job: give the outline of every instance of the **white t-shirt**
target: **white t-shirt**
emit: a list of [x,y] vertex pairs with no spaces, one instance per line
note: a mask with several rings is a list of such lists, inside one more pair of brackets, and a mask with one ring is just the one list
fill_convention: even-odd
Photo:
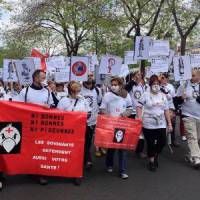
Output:
[[4,100],[5,98],[6,92],[4,88],[2,87],[0,87],[0,100]]
[[136,114],[136,107],[138,103],[138,102],[142,96],[144,92],[145,92],[147,87],[146,85],[138,84],[139,85],[135,85],[131,88],[133,89],[129,92],[132,102],[133,110],[133,114]]
[[108,94],[107,92],[103,98],[100,108],[101,109],[105,109],[109,115],[114,116],[119,116],[128,109],[132,109],[132,103],[129,93],[126,98],[124,98],[115,94],[111,92],[108,92]]
[[169,109],[175,109],[174,102],[173,104],[173,99],[176,95],[175,89],[173,85],[168,83],[166,86],[161,86],[161,88],[162,88],[167,92],[169,93],[167,94],[166,95],[166,99],[167,97]]
[[168,110],[168,102],[165,95],[163,93],[159,92],[159,93],[155,95],[148,91],[146,92],[145,92],[138,103],[138,105],[136,106],[143,107],[143,127],[149,129],[155,129],[162,128],[166,128],[166,120],[164,112],[166,110]]
[[[186,85],[185,92],[187,97],[183,104],[181,106],[182,114],[186,116],[195,118],[200,120],[200,104],[196,102],[196,99],[199,94],[199,84],[193,84],[190,82],[189,81]],[[180,86],[177,91],[177,96],[182,96],[183,94],[183,86]]]
[[[41,105],[53,105],[53,101],[52,97],[51,92],[49,92],[47,88],[38,89],[34,89],[30,86],[28,89],[27,95],[27,100],[26,102],[29,103],[33,103]],[[27,89],[25,87],[20,93],[18,97],[18,100],[22,102],[25,102],[25,98],[26,92]]]
[[76,99],[74,99],[67,97],[62,98],[59,102],[57,106],[58,109],[68,111],[75,111],[86,112],[90,112],[90,109],[88,103],[84,97],[80,96]]
[[81,91],[81,95],[84,96],[84,97],[87,101],[91,111],[91,116],[88,120],[87,123],[88,121],[88,126],[91,126],[96,124],[97,117],[99,110],[99,106],[97,106],[101,103],[102,97],[100,89],[99,91],[98,89],[99,93],[98,95],[97,92],[95,88],[91,90],[86,88],[83,86]]

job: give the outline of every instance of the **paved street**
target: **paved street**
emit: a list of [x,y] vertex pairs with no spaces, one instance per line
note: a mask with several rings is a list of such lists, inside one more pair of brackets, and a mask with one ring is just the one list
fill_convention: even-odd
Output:
[[181,142],[181,147],[175,149],[174,155],[171,155],[169,149],[166,147],[160,159],[160,165],[159,170],[155,173],[149,172],[146,168],[147,161],[138,159],[131,153],[128,154],[128,168],[129,180],[122,180],[117,177],[117,171],[112,174],[106,174],[104,166],[104,158],[94,158],[95,164],[91,172],[87,172],[81,186],[79,187],[72,184],[70,179],[56,178],[50,178],[49,185],[45,186],[41,186],[37,184],[27,176],[19,176],[7,178],[5,190],[0,193],[0,199],[3,200],[49,200],[61,200],[65,199],[74,200],[74,199],[81,200],[88,200],[92,199],[99,200],[143,200],[147,199],[150,200],[189,200],[198,199],[200,192],[200,172],[193,169],[185,163],[183,156],[186,151],[185,143]]

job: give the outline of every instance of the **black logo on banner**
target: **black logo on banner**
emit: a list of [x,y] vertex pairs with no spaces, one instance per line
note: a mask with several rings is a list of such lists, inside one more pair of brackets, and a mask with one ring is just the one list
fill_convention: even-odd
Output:
[[114,132],[114,135],[113,142],[118,143],[122,143],[124,139],[125,135],[125,129],[122,129],[116,128]]
[[0,122],[0,154],[16,154],[20,153],[21,148],[22,132],[22,123],[20,122]]

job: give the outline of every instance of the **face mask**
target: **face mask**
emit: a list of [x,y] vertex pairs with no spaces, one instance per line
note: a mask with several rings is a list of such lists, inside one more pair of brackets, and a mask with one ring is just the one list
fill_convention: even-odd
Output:
[[114,92],[119,92],[120,88],[119,86],[111,86],[111,90]]
[[65,92],[57,92],[57,96],[59,99],[63,97],[67,96]]
[[160,86],[158,85],[153,85],[151,88],[154,93],[158,93],[160,90]]
[[41,82],[41,84],[43,87],[48,86],[47,81],[48,80],[45,80]]

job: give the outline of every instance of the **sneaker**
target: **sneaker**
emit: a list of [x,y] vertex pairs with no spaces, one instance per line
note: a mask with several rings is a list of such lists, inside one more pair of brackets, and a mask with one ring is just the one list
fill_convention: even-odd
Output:
[[128,179],[128,174],[124,173],[122,173],[121,175],[120,173],[120,178],[124,179]]
[[0,180],[0,190],[4,189],[3,188],[3,184]]
[[200,159],[196,159],[194,162],[193,167],[198,170],[200,167]]
[[155,172],[157,168],[154,162],[149,162],[149,170],[153,172]]
[[39,177],[39,184],[42,185],[47,185],[48,183],[47,179],[46,179],[43,177]]
[[182,141],[187,141],[187,140],[186,136],[182,136]]
[[108,173],[112,173],[113,172],[113,168],[112,167],[108,167],[107,170]]
[[101,157],[102,155],[100,151],[96,151],[95,154],[96,157]]

